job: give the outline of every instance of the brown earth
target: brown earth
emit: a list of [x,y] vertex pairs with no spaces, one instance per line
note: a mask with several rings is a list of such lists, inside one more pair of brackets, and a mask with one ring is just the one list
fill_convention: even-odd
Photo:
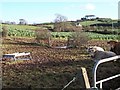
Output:
[[[10,38],[8,39],[4,39],[3,41],[2,48],[2,52],[3,54],[19,52],[31,52],[32,60],[20,61],[16,61],[18,62],[13,61],[2,63],[3,87],[8,88],[16,88],[20,87],[25,88],[31,87],[29,88],[55,88],[60,90],[62,88],[79,72],[81,67],[85,67],[87,69],[88,75],[90,82],[91,86],[93,86],[92,69],[95,63],[89,56],[87,52],[85,51],[85,47],[79,48],[60,49],[50,48],[42,46],[39,46],[39,45],[35,43],[34,39],[24,38]],[[100,65],[100,68],[98,68],[97,76],[98,80],[99,80],[106,77],[120,73],[120,66],[118,63],[114,62],[108,62],[110,63]],[[103,85],[104,88],[113,89],[118,88],[120,84],[120,78],[118,78],[114,80],[111,80]],[[88,45],[95,45],[100,46],[106,49],[107,50],[109,50],[109,48],[106,42],[107,41],[97,41],[93,40],[95,41],[90,41],[89,40]],[[68,88],[85,88],[81,83],[79,79],[79,77],[76,81],[71,84]]]

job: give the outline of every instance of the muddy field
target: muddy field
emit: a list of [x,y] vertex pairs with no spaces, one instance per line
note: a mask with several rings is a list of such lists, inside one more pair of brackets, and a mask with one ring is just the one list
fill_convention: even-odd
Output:
[[[2,63],[3,81],[3,87],[6,88],[54,88],[60,90],[79,72],[81,67],[85,67],[87,71],[91,86],[93,86],[92,84],[93,80],[92,75],[92,69],[95,63],[91,58],[87,52],[86,53],[85,47],[77,48],[63,49],[47,48],[49,47],[40,46],[35,43],[34,44],[34,39],[20,38],[10,38],[8,39],[4,39],[3,41],[2,48],[2,52],[3,54],[19,52],[30,52],[32,57],[32,60],[21,61],[21,60],[14,62],[16,61],[11,61]],[[100,65],[100,69],[99,67],[98,70],[97,74],[98,80],[106,77],[120,73],[120,64],[117,63],[119,62],[108,62],[110,63]],[[111,80],[108,82],[103,84],[103,87],[106,88],[114,90],[114,89],[119,87],[120,83],[120,78],[116,78],[118,79]],[[109,50],[109,48],[105,41],[90,41],[89,40],[88,45],[95,45],[100,46],[107,50]],[[81,88],[85,88],[80,81],[79,78],[76,81],[71,84],[68,88],[74,88],[76,89]]]

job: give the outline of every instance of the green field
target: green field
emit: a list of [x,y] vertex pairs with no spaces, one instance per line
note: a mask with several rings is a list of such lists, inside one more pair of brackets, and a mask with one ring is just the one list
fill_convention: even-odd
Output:
[[36,26],[23,25],[12,25],[2,24],[2,26],[6,26],[10,29],[16,29],[29,30],[34,30],[38,28],[41,28]]
[[96,21],[83,21],[85,22],[80,22],[81,25],[86,26],[93,24],[102,23],[104,22]]
[[79,23],[84,26],[89,26],[89,25],[101,23],[102,24],[108,24],[109,23],[109,24],[116,23],[117,23],[117,20],[112,20],[111,22],[103,22],[95,20],[93,21],[84,21]]
[[[8,30],[8,36],[12,36],[23,37],[35,37],[35,30],[38,29],[43,28],[41,27],[35,26],[21,25],[4,25],[2,26],[7,26]],[[114,40],[118,39],[118,35],[106,34],[107,35],[95,33],[89,32],[84,32],[87,34],[85,35],[92,39],[103,40]],[[67,38],[72,35],[73,32],[51,32],[51,36],[54,38]],[[85,23],[86,22],[82,23],[85,24]],[[118,31],[120,31],[119,29]]]
[[113,35],[105,34],[107,35],[101,34],[99,34],[90,32],[86,32],[86,33],[91,39],[100,40],[117,40],[118,39],[118,35]]

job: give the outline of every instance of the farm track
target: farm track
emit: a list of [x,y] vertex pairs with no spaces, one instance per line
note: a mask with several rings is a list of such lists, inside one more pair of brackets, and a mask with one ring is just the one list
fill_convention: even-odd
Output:
[[[11,62],[9,63],[5,63],[2,65],[3,77],[3,87],[12,88],[22,87],[25,88],[31,87],[32,88],[63,88],[63,86],[71,80],[80,69],[80,67],[86,67],[89,77],[91,83],[92,81],[92,70],[94,63],[89,56],[85,51],[85,48],[79,49],[73,48],[75,49],[56,49],[39,46],[36,44],[35,44],[33,39],[20,38],[17,38],[13,39],[4,39],[3,42],[2,51],[3,49],[3,54],[7,53],[22,52],[31,52],[31,53],[33,60],[31,61],[24,61],[15,63]],[[101,78],[113,75],[117,73],[120,73],[120,65],[118,65],[118,63],[109,62],[111,63],[105,65],[101,65],[101,69],[98,72],[98,78],[101,79]],[[113,89],[119,86],[120,84],[120,79],[116,79],[115,81],[110,81],[109,83],[105,83],[104,87],[106,88],[106,86],[111,88]],[[105,41],[91,41],[87,43],[89,44],[87,45],[96,45],[106,48],[104,49],[109,49]],[[78,79],[77,81],[70,85],[69,88],[83,88],[85,87],[81,86],[80,82]],[[116,81],[118,84],[113,85]]]

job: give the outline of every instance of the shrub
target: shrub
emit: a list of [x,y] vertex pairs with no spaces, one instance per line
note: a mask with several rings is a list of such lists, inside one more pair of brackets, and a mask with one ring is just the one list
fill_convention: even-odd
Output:
[[44,29],[37,29],[35,32],[36,39],[37,43],[44,45],[49,45],[50,47],[50,43],[51,35],[49,31]]
[[3,26],[2,29],[2,37],[7,37],[8,35],[8,30],[7,26]]
[[69,37],[68,38],[68,47],[75,47],[79,48],[80,47],[84,44],[86,44],[89,39],[84,32],[80,31],[81,32],[75,32]]

